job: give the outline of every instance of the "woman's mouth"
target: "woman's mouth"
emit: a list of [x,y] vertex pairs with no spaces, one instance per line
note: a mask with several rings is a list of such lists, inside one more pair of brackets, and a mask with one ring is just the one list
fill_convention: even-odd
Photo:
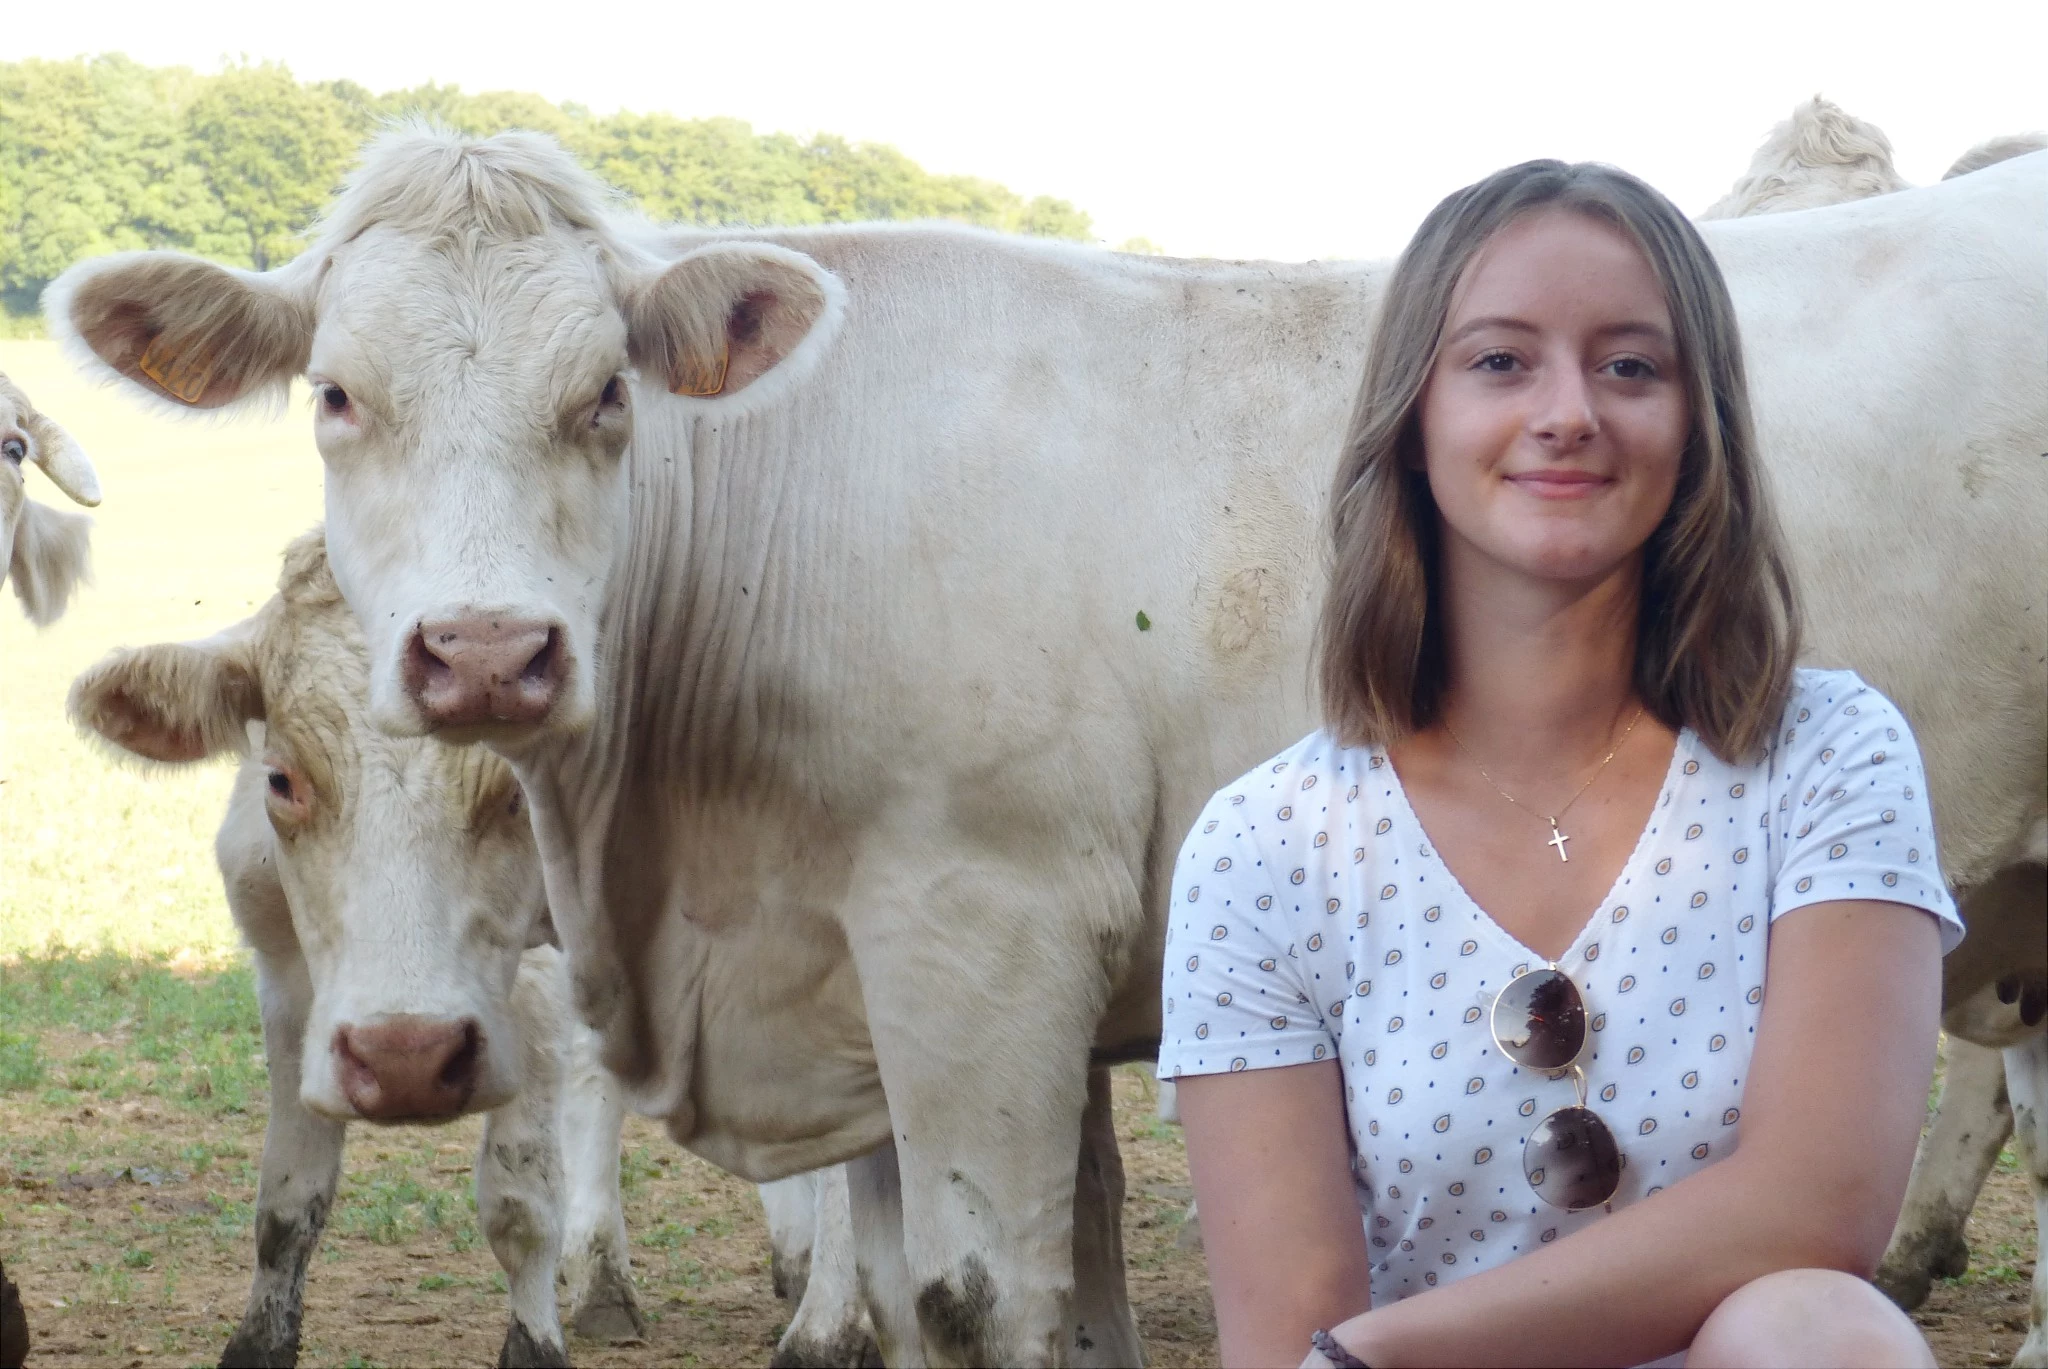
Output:
[[1593,472],[1567,469],[1546,469],[1516,473],[1505,477],[1509,484],[1538,498],[1554,500],[1584,498],[1612,483],[1610,478]]

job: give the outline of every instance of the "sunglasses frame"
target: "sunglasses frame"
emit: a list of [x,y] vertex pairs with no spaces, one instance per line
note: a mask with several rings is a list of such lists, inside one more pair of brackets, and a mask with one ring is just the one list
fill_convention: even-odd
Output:
[[1599,1198],[1577,1205],[1556,1201],[1543,1191],[1544,1166],[1529,1166],[1525,1141],[1524,1176],[1538,1196],[1551,1206],[1574,1212],[1600,1205],[1609,1212],[1627,1162],[1616,1133],[1599,1114],[1588,1106],[1588,1082],[1580,1062],[1590,1043],[1587,1004],[1575,981],[1554,962],[1543,967],[1571,989],[1573,1002],[1582,1021],[1578,1046],[1569,1059],[1558,1065],[1544,1066],[1516,1058],[1526,1047],[1511,1047],[1500,1039],[1499,1012],[1505,995],[1535,970],[1516,974],[1495,993],[1488,1011],[1489,1034],[1503,1057],[1519,1067],[1532,1070],[1554,1080],[1570,1075],[1574,1083],[1578,1103],[1553,1109],[1532,1128],[1531,1138],[1569,1112],[1578,1112],[1604,1132],[1617,1158],[1606,1192]]

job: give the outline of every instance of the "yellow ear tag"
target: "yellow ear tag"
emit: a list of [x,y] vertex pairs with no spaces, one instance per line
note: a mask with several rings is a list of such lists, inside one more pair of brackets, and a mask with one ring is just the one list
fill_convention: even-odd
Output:
[[671,387],[672,393],[697,397],[708,397],[722,393],[729,369],[729,345],[722,340],[715,367],[697,367],[686,357],[678,369],[683,373],[677,377]]
[[145,376],[178,401],[190,405],[197,405],[205,395],[216,368],[213,355],[195,347],[174,353],[162,334],[157,334],[135,363]]

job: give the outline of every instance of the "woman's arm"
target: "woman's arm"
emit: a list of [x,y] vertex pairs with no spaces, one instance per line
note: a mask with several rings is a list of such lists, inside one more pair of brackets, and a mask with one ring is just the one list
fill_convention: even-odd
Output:
[[[1869,1277],[1882,1255],[1906,1186],[1932,1071],[1939,1009],[1939,935],[1935,918],[1920,909],[1891,903],[1833,902],[1796,909],[1772,925],[1763,1009],[1743,1100],[1742,1128],[1736,1153],[1601,1222],[1495,1269],[1367,1313],[1333,1329],[1339,1341],[1372,1366],[1639,1364],[1684,1348],[1721,1300],[1752,1279],[1787,1268],[1825,1267]],[[1226,1269],[1211,1258],[1221,1327]],[[1234,1264],[1231,1269],[1265,1298],[1273,1294]],[[1209,1192],[1197,1181],[1207,1236]],[[1189,1153],[1194,1161],[1197,1133],[1189,1125]]]
[[1314,1330],[1333,1326],[1370,1305],[1369,1270],[1361,1217],[1353,1193],[1341,1076],[1335,1060],[1311,1064],[1180,1078],[1178,1096],[1217,1316],[1222,1363],[1232,1366],[1296,1365],[1302,1360]]

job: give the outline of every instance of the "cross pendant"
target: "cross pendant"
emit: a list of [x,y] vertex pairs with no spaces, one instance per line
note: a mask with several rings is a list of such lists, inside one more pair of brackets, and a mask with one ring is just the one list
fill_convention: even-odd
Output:
[[1547,844],[1554,846],[1558,852],[1561,862],[1568,862],[1568,857],[1564,845],[1570,838],[1559,830],[1554,819],[1550,821],[1553,835]]

